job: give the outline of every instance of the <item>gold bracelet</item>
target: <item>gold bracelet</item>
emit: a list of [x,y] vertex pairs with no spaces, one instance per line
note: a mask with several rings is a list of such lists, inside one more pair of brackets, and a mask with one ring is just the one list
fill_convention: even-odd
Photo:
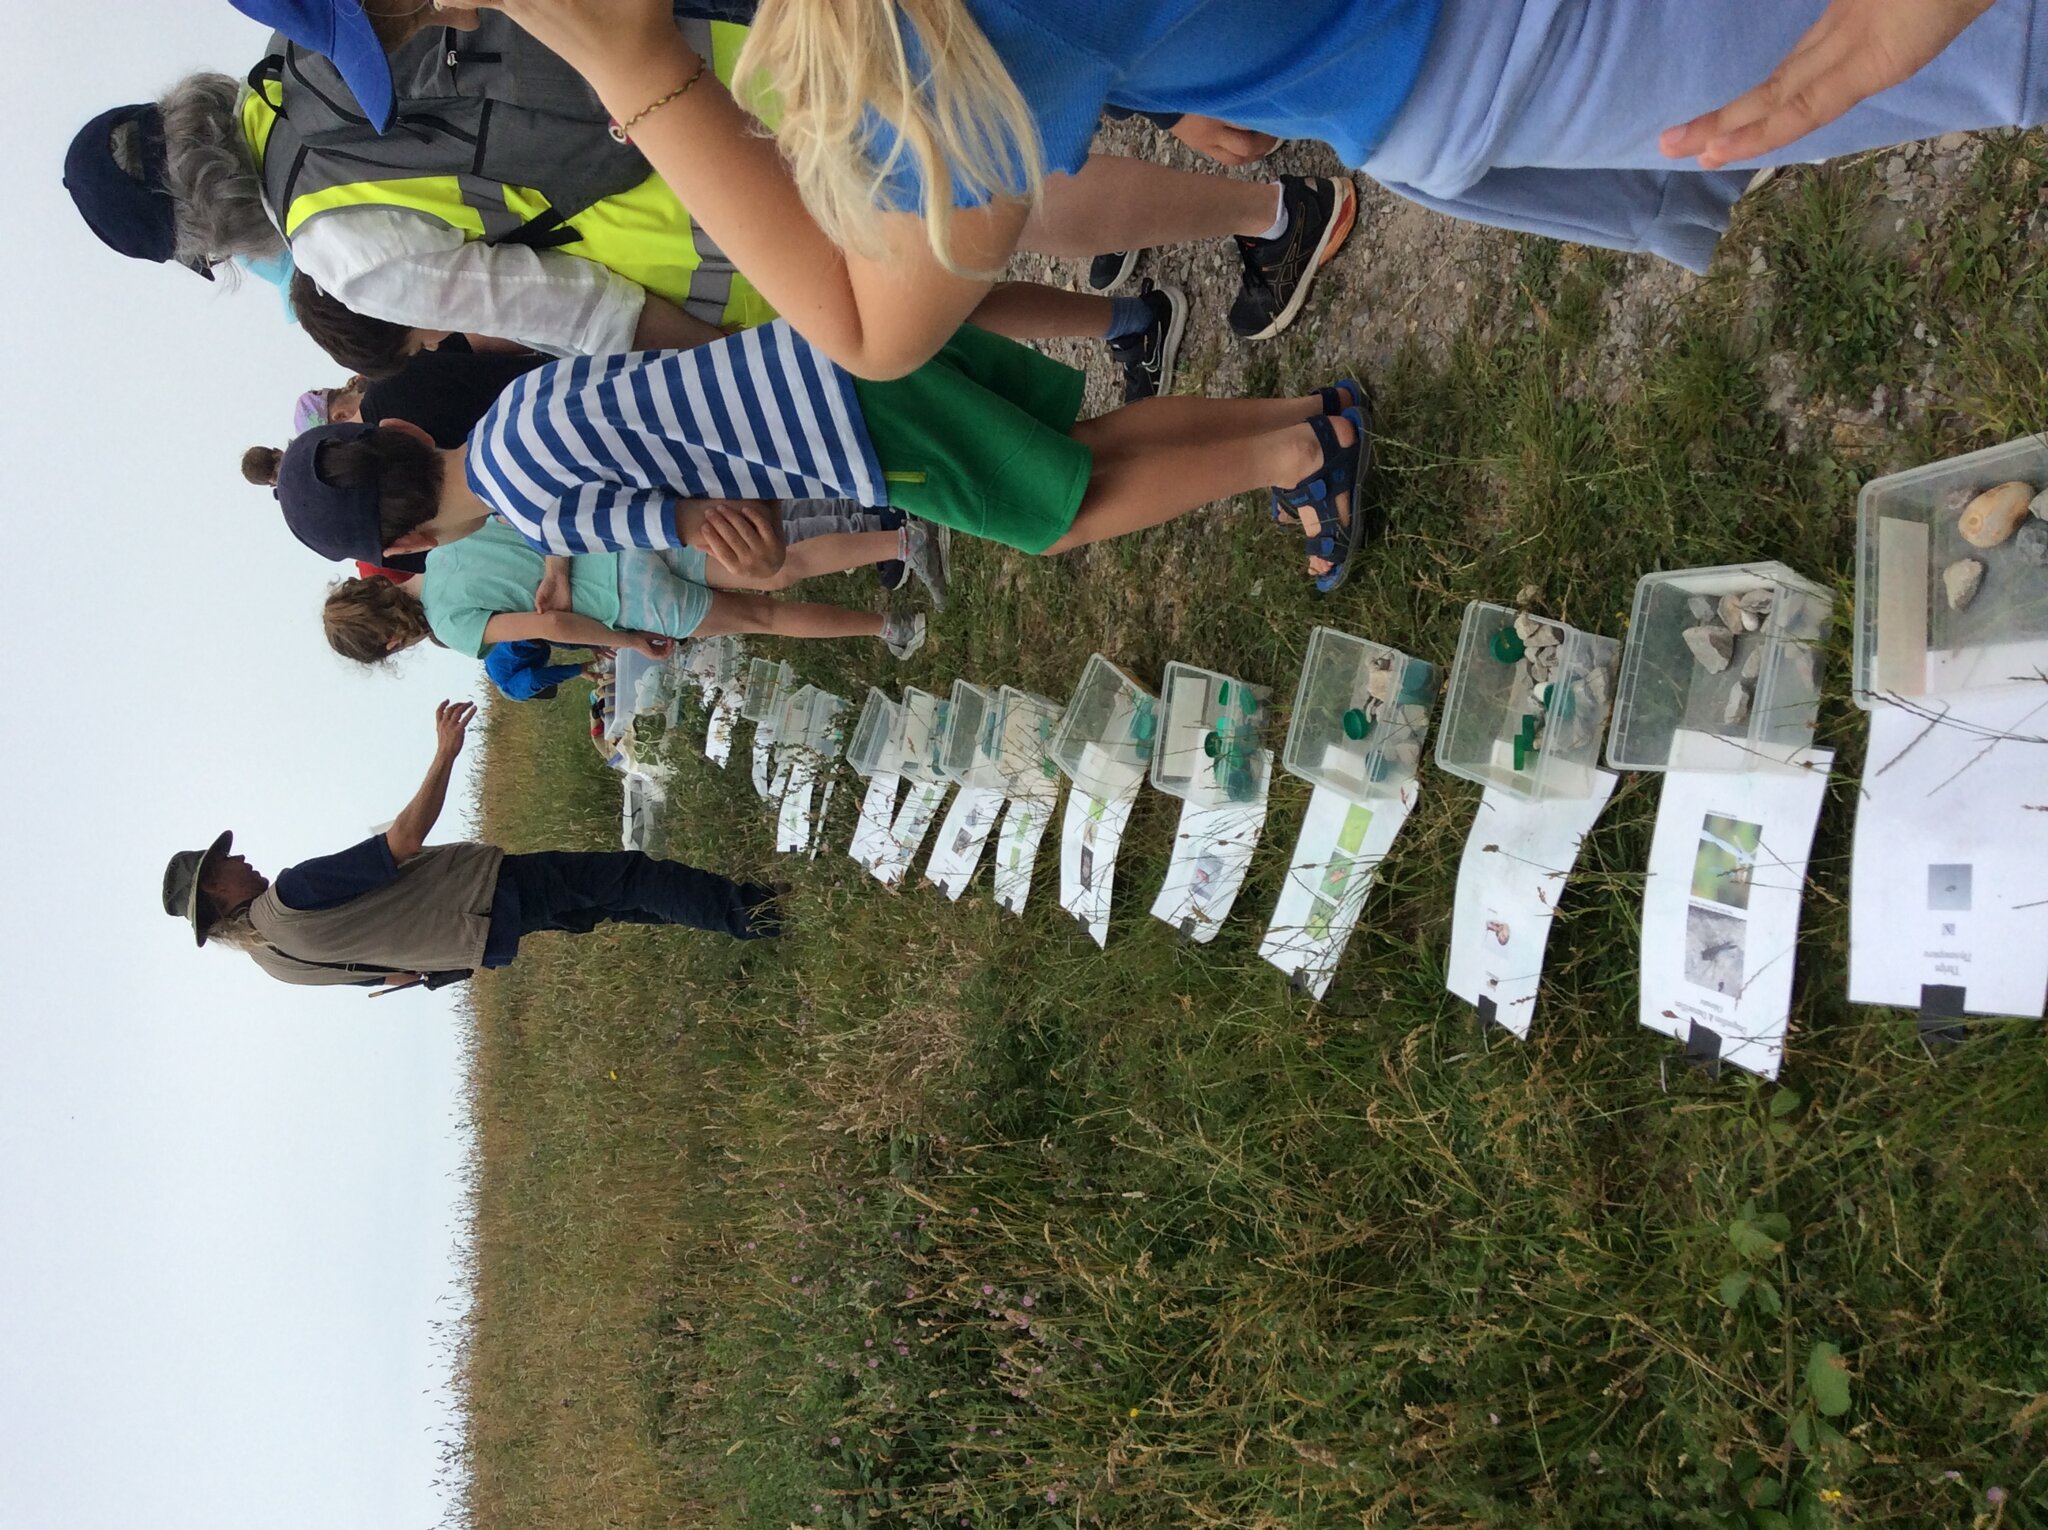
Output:
[[622,124],[614,119],[608,125],[609,134],[615,142],[623,145],[629,143],[629,130],[651,114],[674,101],[689,91],[700,80],[705,68],[705,59],[700,55],[695,71],[680,86],[641,109]]

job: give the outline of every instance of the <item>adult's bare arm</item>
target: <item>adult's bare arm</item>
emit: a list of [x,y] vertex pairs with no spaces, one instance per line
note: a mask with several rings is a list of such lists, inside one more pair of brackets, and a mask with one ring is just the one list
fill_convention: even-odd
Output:
[[475,704],[443,701],[436,708],[436,747],[432,763],[417,792],[384,833],[394,861],[402,864],[419,854],[442,809],[453,766],[462,748],[468,724],[475,714]]

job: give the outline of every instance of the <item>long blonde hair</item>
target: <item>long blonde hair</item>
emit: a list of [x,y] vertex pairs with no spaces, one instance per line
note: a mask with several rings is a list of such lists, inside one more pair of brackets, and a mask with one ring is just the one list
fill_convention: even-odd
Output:
[[[972,201],[1011,196],[1037,201],[1044,173],[1042,148],[1034,119],[1002,61],[961,0],[763,0],[735,66],[734,78],[744,103],[768,120],[807,208],[833,243],[861,255],[879,254],[883,187],[906,164],[924,189],[924,223],[931,250],[945,269],[969,276],[953,259],[952,226],[956,190],[964,188]],[[867,148],[863,124],[868,107],[895,131],[895,146],[879,160]],[[923,71],[915,68],[906,30],[921,44]]]

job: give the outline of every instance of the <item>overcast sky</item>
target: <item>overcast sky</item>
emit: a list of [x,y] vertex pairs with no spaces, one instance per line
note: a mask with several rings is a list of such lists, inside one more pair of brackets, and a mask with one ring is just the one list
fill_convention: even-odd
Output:
[[[11,1530],[428,1528],[441,1518],[438,1448],[453,1435],[441,1326],[459,1316],[460,1057],[449,996],[290,988],[230,951],[200,950],[158,902],[164,860],[230,826],[259,870],[347,846],[392,817],[413,792],[431,754],[433,701],[479,690],[479,667],[439,652],[416,657],[398,679],[353,674],[323,646],[316,609],[332,570],[288,537],[269,494],[239,480],[241,448],[285,441],[297,392],[341,379],[259,283],[231,293],[173,267],[127,262],[95,242],[59,184],[64,146],[83,119],[114,103],[148,99],[191,68],[245,73],[265,35],[219,0],[114,0],[90,10],[15,17],[0,64],[11,233],[0,253],[0,478],[11,528],[12,708],[0,735],[0,959],[6,967],[0,1017],[0,1524]],[[443,817],[441,838],[465,831],[460,802]]]

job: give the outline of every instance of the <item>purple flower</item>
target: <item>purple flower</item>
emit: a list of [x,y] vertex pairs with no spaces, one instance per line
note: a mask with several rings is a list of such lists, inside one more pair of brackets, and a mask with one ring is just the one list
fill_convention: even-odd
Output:
[[2006,1490],[1998,1486],[1988,1487],[1985,1494],[1986,1502],[1994,1506],[2003,1504],[2007,1498]]
[[829,1446],[838,1447],[841,1443],[841,1437],[835,1434],[829,1437],[828,1442]]
[[1057,1492],[1051,1488],[1045,1491],[1045,1499],[1048,1504],[1057,1504],[1059,1500]]
[[875,1343],[874,1339],[871,1337],[864,1340],[864,1348],[873,1348]]
[[810,1507],[813,1514],[822,1514],[824,1511],[823,1505],[819,1503],[813,1503]]
[[793,1274],[789,1278],[789,1283],[793,1285],[799,1285],[801,1282],[801,1276]]
[[989,1283],[983,1283],[981,1287],[981,1293],[985,1296],[993,1295],[995,1289],[993,1285]]
[[1025,1308],[1031,1308],[1035,1305],[1034,1298],[1027,1294],[1021,1298],[1020,1305]]
[[749,1251],[755,1250],[758,1247],[756,1241],[750,1240],[744,1244],[744,1248]]
[[880,1363],[880,1358],[876,1356],[869,1356],[866,1363],[868,1368],[872,1370],[878,1368]]
[[1951,1482],[1956,1482],[1960,1481],[1962,1475],[1959,1470],[1949,1469],[1942,1473],[1944,1480]]

